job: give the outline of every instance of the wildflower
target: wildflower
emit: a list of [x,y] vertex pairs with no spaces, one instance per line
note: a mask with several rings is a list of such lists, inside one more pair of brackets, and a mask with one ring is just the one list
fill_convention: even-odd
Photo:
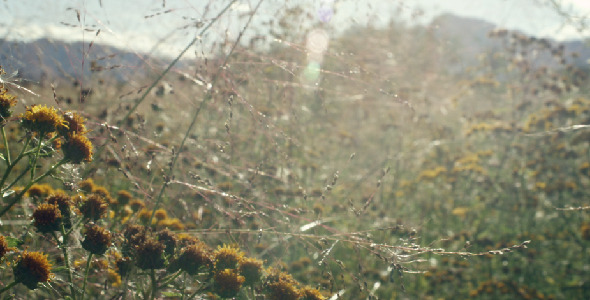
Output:
[[71,228],[71,202],[72,204],[71,198],[64,191],[58,190],[53,193],[46,198],[46,203],[56,205],[59,209],[61,213],[63,219],[62,221],[66,229]]
[[142,269],[159,269],[164,267],[165,261],[164,256],[164,252],[165,246],[161,243],[153,239],[147,238],[142,244],[138,246],[136,251],[137,257],[137,266]]
[[165,250],[166,254],[171,255],[173,254],[176,246],[176,238],[174,234],[170,231],[167,229],[166,229],[159,231],[157,234],[158,241],[159,241],[165,245]]
[[8,244],[5,237],[2,235],[0,235],[0,262],[1,260],[7,252],[11,251],[11,248],[8,247]]
[[183,230],[184,228],[184,226],[181,221],[177,218],[167,218],[162,220],[157,223],[158,227],[163,228],[168,228],[174,230]]
[[301,289],[300,290],[301,296],[300,300],[323,300],[326,298],[316,289],[314,289],[308,286],[306,286]]
[[226,269],[234,269],[243,257],[244,253],[238,250],[240,248],[235,248],[231,246],[224,244],[222,248],[220,245],[214,253],[215,263],[215,269],[219,271]]
[[68,160],[71,163],[75,164],[79,164],[83,161],[89,162],[92,161],[93,148],[92,144],[86,136],[79,134],[73,133],[66,138],[65,142],[62,147],[64,154],[64,158]]
[[146,229],[144,226],[138,225],[128,225],[123,234],[126,240],[127,244],[128,244],[133,247],[139,246],[139,245],[145,241],[146,237]]
[[47,184],[33,184],[26,193],[29,197],[45,197],[49,195],[49,194],[53,192],[53,190],[51,186]]
[[111,243],[111,233],[107,230],[94,224],[87,228],[85,235],[85,239],[82,243],[82,247],[86,250],[93,254],[97,255],[101,255],[105,253]]
[[83,218],[89,219],[92,221],[96,221],[105,215],[107,210],[107,204],[102,197],[96,194],[93,194],[83,200],[81,205],[79,209],[80,213],[85,217]]
[[40,233],[46,233],[54,231],[58,231],[60,228],[62,216],[58,206],[53,204],[43,203],[38,206],[33,213],[34,225]]
[[130,202],[133,197],[128,191],[122,190],[118,192],[117,196],[117,200],[120,205],[126,205]]
[[183,249],[179,257],[173,260],[170,265],[170,270],[174,272],[180,269],[186,272],[190,275],[194,275],[198,273],[199,269],[203,267],[209,268],[213,264],[208,247],[202,242],[198,242]]
[[17,101],[16,102],[16,97],[12,95],[7,93],[7,89],[4,88],[0,88],[0,125],[6,119],[10,117],[12,113],[11,109],[16,105]]
[[48,260],[46,255],[40,252],[30,252],[24,251],[21,256],[17,260],[13,268],[13,272],[15,277],[15,281],[23,284],[32,290],[37,288],[38,283],[49,282],[52,274],[51,271],[51,264]]
[[23,127],[28,130],[39,133],[43,135],[58,130],[62,130],[62,128],[67,127],[65,120],[58,114],[57,110],[53,107],[48,107],[45,105],[33,105],[26,108],[25,113],[21,115]]
[[236,270],[232,269],[225,269],[225,270],[217,272],[214,277],[214,290],[220,297],[225,298],[231,298],[235,296],[238,292],[245,280],[244,277],[237,274]]
[[142,200],[136,199],[132,199],[129,204],[132,210],[136,212],[144,208],[145,206],[144,202]]
[[63,117],[64,121],[66,122],[68,126],[59,128],[59,133],[63,136],[68,136],[72,134],[83,134],[87,133],[86,127],[85,127],[84,123],[86,120],[85,118],[74,112],[69,111],[65,113],[64,112]]
[[140,221],[145,224],[149,223],[152,214],[151,210],[143,209],[142,209],[139,214],[138,216]]
[[78,188],[87,193],[91,193],[95,188],[95,185],[93,180],[91,179],[93,178],[88,178],[78,183]]
[[121,277],[116,271],[110,268],[107,271],[107,280],[113,287],[117,287],[121,286],[122,282]]
[[167,218],[167,214],[165,210],[163,209],[159,209],[155,211],[155,213],[154,217],[159,221],[163,220]]
[[278,270],[272,270],[270,275],[268,276],[265,288],[268,293],[269,299],[276,300],[295,300],[299,299],[300,295],[299,291],[296,287],[297,283],[292,277],[292,276],[283,272],[279,272]]
[[245,285],[252,285],[259,281],[261,277],[262,273],[262,261],[254,258],[245,258],[240,261],[238,269],[240,273],[245,279]]
[[115,203],[116,199],[115,201],[111,196],[110,193],[105,187],[101,186],[95,186],[93,190],[92,191],[93,194],[97,194],[103,198],[107,203],[111,204]]

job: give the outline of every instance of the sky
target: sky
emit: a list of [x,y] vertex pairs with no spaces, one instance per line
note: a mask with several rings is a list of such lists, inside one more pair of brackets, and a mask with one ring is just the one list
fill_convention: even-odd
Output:
[[[202,29],[196,26],[208,23],[230,0],[54,0],[50,1],[28,0],[0,0],[0,37],[12,40],[32,40],[45,37],[68,41],[95,41],[135,51],[150,52],[172,57],[180,51]],[[312,15],[311,22],[301,22],[301,26],[316,26],[320,22],[325,30],[323,34],[337,34],[353,24],[371,24],[377,26],[384,25],[392,18],[397,18],[408,24],[427,24],[436,16],[443,13],[452,13],[460,16],[478,18],[491,22],[502,28],[519,30],[528,34],[560,40],[578,39],[590,36],[590,29],[581,32],[571,25],[552,8],[550,0],[393,0],[389,1],[375,0],[264,0],[253,21],[253,26],[246,34],[264,33],[270,27],[263,24],[286,12],[289,8],[302,7]],[[242,0],[236,2],[224,16],[202,38],[202,43],[235,39],[258,0]],[[590,0],[554,0],[561,3],[569,15],[590,17]],[[200,55],[197,49],[188,55]],[[267,29],[254,30],[258,27]]]

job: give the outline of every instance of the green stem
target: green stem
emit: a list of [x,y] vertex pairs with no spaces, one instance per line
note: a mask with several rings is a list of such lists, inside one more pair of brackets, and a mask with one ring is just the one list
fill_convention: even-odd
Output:
[[64,234],[65,230],[65,229],[62,223],[61,229],[62,233],[63,241],[60,243],[58,238],[54,231],[53,236],[55,237],[54,238],[58,244],[62,251],[64,258],[64,263],[68,273],[68,278],[70,289],[72,299],[76,299],[75,287],[74,286],[72,271],[70,267],[69,256],[68,250],[67,247],[68,239],[68,235]]
[[52,173],[55,169],[64,164],[68,161],[67,159],[63,159],[54,165],[48,170],[46,172],[35,179],[34,179],[17,195],[11,201],[11,202],[0,211],[0,217],[1,217],[15,204],[20,200],[21,200],[24,195],[32,185],[36,183],[48,175]]
[[11,165],[11,156],[7,138],[4,126],[3,125],[0,129],[2,134],[4,145],[6,152],[5,151],[7,167]]
[[155,299],[155,297],[157,290],[157,282],[155,274],[155,269],[151,269],[151,271],[150,275],[152,284],[150,296],[150,299],[153,300]]
[[14,286],[20,282],[14,281],[13,282],[1,289],[0,290],[0,295]]
[[177,272],[166,278],[163,278],[161,283],[160,286],[164,286],[176,279],[182,272],[183,271],[177,271]]
[[84,278],[82,289],[82,294],[80,299],[83,300],[85,295],[85,291],[87,282],[88,275],[90,267],[91,260],[93,255],[94,254],[90,253],[87,260],[86,264],[86,268]]
[[40,151],[42,144],[42,139],[45,134],[43,133],[38,134],[40,135],[37,147],[35,150],[35,154],[33,158],[33,161],[31,173],[31,181],[34,179],[36,168],[37,163]]
[[2,189],[2,193],[0,193],[0,199],[4,198],[3,197],[3,192],[7,189],[3,188],[3,187],[6,180],[11,172],[12,169],[24,156],[25,151],[28,146],[32,137],[28,136],[23,147],[21,151],[15,160],[10,164],[7,167],[1,181],[0,182],[0,189]]

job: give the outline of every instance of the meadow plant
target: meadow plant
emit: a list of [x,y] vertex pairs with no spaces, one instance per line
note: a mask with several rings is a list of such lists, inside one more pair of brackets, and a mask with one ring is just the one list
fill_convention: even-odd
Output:
[[[16,113],[20,99],[3,86],[0,90],[1,169],[0,194],[0,296],[9,298],[130,299],[296,299],[485,298],[588,298],[587,266],[574,265],[571,261],[587,261],[590,232],[586,199],[590,178],[587,125],[590,118],[586,71],[571,66],[562,46],[503,29],[488,35],[504,47],[482,55],[478,66],[455,74],[440,62],[460,59],[431,29],[407,28],[393,20],[384,28],[358,26],[331,40],[321,54],[309,49],[314,37],[332,34],[320,24],[314,29],[302,28],[309,14],[297,4],[283,9],[268,34],[274,41],[266,48],[256,48],[260,35],[245,36],[263,1],[259,1],[247,15],[236,38],[218,41],[209,58],[195,61],[193,67],[180,67],[184,55],[201,44],[203,38],[238,2],[229,0],[212,18],[197,22],[197,34],[176,57],[160,66],[150,59],[145,73],[113,63],[118,55],[93,57],[92,47],[84,48],[83,65],[90,59],[91,73],[52,89],[54,104],[23,105],[23,113]],[[535,61],[539,53],[550,53],[559,69]],[[112,78],[132,69],[124,84]],[[172,12],[163,9],[149,18]]]

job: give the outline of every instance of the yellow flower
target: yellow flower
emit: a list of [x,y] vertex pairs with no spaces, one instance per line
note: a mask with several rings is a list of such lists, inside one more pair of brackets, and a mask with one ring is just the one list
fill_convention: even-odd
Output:
[[31,105],[33,106],[27,107],[25,113],[21,115],[22,120],[22,124],[24,128],[37,133],[45,134],[53,132],[57,130],[63,130],[64,127],[67,127],[66,123],[62,116],[59,115],[57,110],[53,107],[48,107],[45,105]]
[[254,258],[244,258],[239,264],[239,269],[240,274],[244,276],[246,280],[245,283],[247,285],[252,285],[260,280],[262,273],[262,261]]
[[217,272],[214,277],[214,290],[220,297],[225,298],[231,298],[235,296],[238,292],[245,280],[244,277],[237,274],[236,270],[232,269],[225,269],[225,270]]
[[268,299],[277,300],[295,300],[299,299],[300,295],[300,291],[296,288],[297,282],[293,279],[291,275],[279,271],[275,269],[276,270],[271,270],[271,274],[267,277],[267,281],[265,285],[265,288],[268,294]]
[[234,269],[243,257],[244,253],[239,250],[239,248],[235,248],[231,246],[227,245],[223,245],[223,247],[219,246],[217,250],[214,252],[215,264],[215,269],[219,271],[226,269]]
[[0,88],[0,124],[4,123],[5,119],[10,117],[12,114],[11,108],[16,105],[17,101],[15,99],[16,97],[12,95],[7,93],[7,89],[4,88]]
[[121,277],[115,270],[109,268],[107,271],[107,279],[110,284],[114,287],[118,287],[121,286],[122,282]]
[[23,284],[32,290],[36,288],[39,282],[49,282],[52,274],[51,271],[51,264],[48,260],[46,255],[40,252],[30,252],[24,251],[22,255],[17,260],[13,269],[13,272],[15,277],[15,281]]
[[301,289],[300,288],[301,296],[300,300],[325,300],[325,297],[316,289],[314,289],[308,286],[306,286]]
[[74,112],[69,111],[65,113],[64,112],[63,117],[64,121],[69,125],[65,127],[58,128],[60,133],[64,136],[67,136],[73,134],[84,134],[88,132],[84,124],[86,120],[85,118]]

